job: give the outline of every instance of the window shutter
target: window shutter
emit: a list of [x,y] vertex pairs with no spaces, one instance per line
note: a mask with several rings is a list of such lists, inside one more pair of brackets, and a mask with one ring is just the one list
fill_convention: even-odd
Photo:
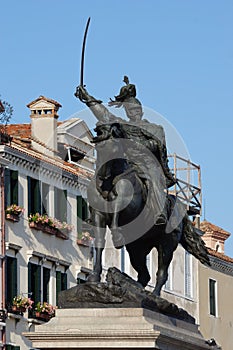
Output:
[[185,250],[185,295],[188,297],[192,297],[192,275],[191,270],[192,272],[191,259],[191,255],[187,252]]
[[44,267],[43,270],[43,301],[45,302],[49,302],[49,289],[50,273],[50,269]]
[[6,260],[6,304],[10,304],[12,303],[12,299],[17,295],[17,259],[13,257],[7,257]]
[[17,204],[18,206],[18,171],[11,171],[11,200],[12,204]]
[[10,169],[6,168],[5,168],[4,180],[5,184],[4,182],[5,198],[5,208],[10,205],[14,203],[10,203],[11,201],[10,184]]
[[58,295],[61,290],[61,273],[62,272],[58,271],[56,273],[56,302],[58,305]]
[[61,290],[66,290],[67,288],[67,273],[62,273],[61,276],[62,277],[61,282]]
[[34,214],[32,212],[32,199],[31,184],[31,177],[28,176],[27,178],[28,188],[28,217],[30,214]]
[[77,196],[77,229],[78,233],[82,233],[82,196]]

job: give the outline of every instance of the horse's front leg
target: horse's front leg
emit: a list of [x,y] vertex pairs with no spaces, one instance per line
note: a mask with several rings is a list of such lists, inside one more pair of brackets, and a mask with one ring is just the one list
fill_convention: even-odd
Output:
[[95,234],[95,238],[94,243],[96,255],[95,253],[95,259],[93,271],[88,277],[87,280],[89,282],[100,282],[101,278],[102,270],[102,253],[104,249],[105,245],[105,241],[106,227],[103,227],[105,222],[103,215],[101,213],[97,214],[96,212],[94,221],[95,225],[95,230],[94,228]]
[[110,194],[110,199],[113,200],[114,200],[114,211],[112,214],[111,225],[110,230],[111,228],[112,240],[115,248],[119,249],[123,247],[125,245],[125,241],[124,236],[123,236],[121,227],[119,227],[119,214],[121,209],[120,204],[120,199],[119,197],[112,194],[112,198]]

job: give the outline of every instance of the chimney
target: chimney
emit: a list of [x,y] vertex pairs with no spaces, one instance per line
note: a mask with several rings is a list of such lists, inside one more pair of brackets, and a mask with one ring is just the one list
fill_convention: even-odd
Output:
[[225,240],[230,237],[230,233],[215,225],[207,221],[203,221],[200,225],[200,229],[205,233],[202,237],[202,238],[206,244],[207,247],[212,249],[217,252],[225,254],[224,253],[224,248]]
[[50,156],[54,156],[57,151],[57,123],[58,115],[57,113],[61,105],[56,101],[43,96],[41,96],[35,100],[31,102],[27,105],[31,112],[30,116],[31,118],[31,129],[32,147],[36,150],[42,153],[46,154]]

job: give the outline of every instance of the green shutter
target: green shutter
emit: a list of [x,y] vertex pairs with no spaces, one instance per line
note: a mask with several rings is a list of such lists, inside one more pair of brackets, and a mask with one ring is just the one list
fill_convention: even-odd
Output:
[[77,196],[77,230],[80,235],[82,232],[82,196]]
[[32,198],[31,183],[31,177],[28,176],[27,178],[28,188],[28,217],[30,214],[34,214],[32,212]]
[[58,220],[67,222],[67,191],[56,188],[54,188],[55,210],[55,216]]
[[33,199],[32,197],[33,205],[33,212],[36,213],[38,213],[37,212],[41,214],[41,197],[40,188],[40,184],[39,180],[33,179]]
[[6,260],[6,304],[9,305],[11,304],[13,299],[17,294],[17,259],[13,257],[7,257]]
[[62,279],[61,284],[61,290],[66,290],[67,288],[67,273],[62,273],[61,275]]
[[86,221],[85,220],[87,219],[88,215],[88,208],[86,200],[83,198],[82,199],[82,220]]
[[11,171],[11,203],[13,204],[17,204],[18,206],[18,171]]
[[49,302],[49,289],[50,273],[50,269],[44,267],[43,270],[43,302]]
[[62,284],[61,273],[62,272],[58,271],[56,273],[56,304],[58,304],[58,295],[59,293],[62,289]]
[[35,306],[37,302],[41,301],[41,269],[40,265],[29,263],[28,266],[28,294],[29,292],[33,301],[34,299],[34,304]]
[[10,169],[7,169],[6,167],[4,177],[4,182],[5,198],[5,208],[9,206],[14,203],[11,203],[11,199],[10,184]]

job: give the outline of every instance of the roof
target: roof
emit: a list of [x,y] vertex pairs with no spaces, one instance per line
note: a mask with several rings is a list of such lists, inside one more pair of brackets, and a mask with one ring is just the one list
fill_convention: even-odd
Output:
[[206,233],[208,232],[211,233],[219,233],[227,237],[225,238],[228,238],[231,234],[218,226],[215,225],[205,220],[204,221],[200,223],[200,229]]
[[58,102],[57,101],[46,97],[42,95],[40,96],[35,100],[34,100],[28,104],[27,105],[28,109],[29,108],[34,104],[39,101],[44,100],[53,104],[57,107],[60,108],[58,107],[62,107],[62,105]]
[[32,137],[31,136],[31,124],[10,124],[6,126],[6,132],[10,135],[14,137],[16,136],[21,138],[23,139]]
[[[93,176],[92,172],[79,167],[78,165],[69,163],[58,157],[54,157],[46,155],[36,150],[31,148],[31,124],[10,124],[6,126],[6,132],[14,138],[11,143],[8,147],[15,149],[24,154],[30,156],[34,158],[48,163],[58,167],[65,171],[72,173],[73,175],[80,176],[84,178],[89,179]],[[58,123],[61,124],[62,122]]]
[[222,253],[218,252],[217,252],[214,250],[210,248],[207,248],[209,255],[214,256],[212,257],[216,257],[222,260],[233,264],[233,258],[230,257]]

